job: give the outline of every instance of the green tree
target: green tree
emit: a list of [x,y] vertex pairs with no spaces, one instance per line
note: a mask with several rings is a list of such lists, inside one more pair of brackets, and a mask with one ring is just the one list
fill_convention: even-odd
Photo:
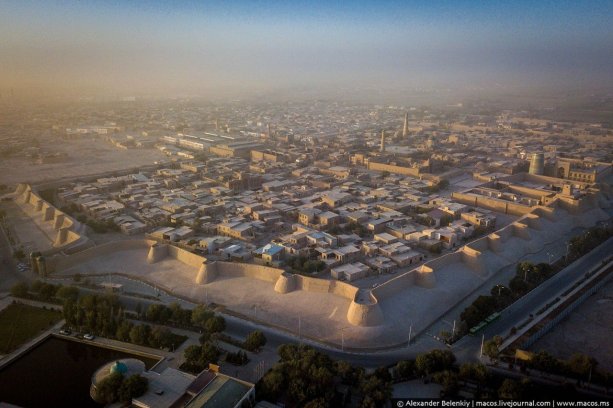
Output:
[[105,378],[98,383],[96,387],[96,391],[97,399],[104,403],[109,404],[117,401],[119,397],[119,390],[122,384],[123,379],[123,375],[117,372],[113,372]]
[[152,322],[159,323],[166,323],[170,318],[173,312],[164,305],[160,304],[152,304],[147,308],[146,315],[146,319]]
[[210,342],[205,342],[201,347],[201,351],[200,358],[199,362],[202,367],[207,367],[211,363],[215,364],[218,360],[220,353],[218,348]]
[[142,324],[133,327],[130,332],[130,341],[135,344],[142,345],[148,345],[149,340],[151,333],[151,327],[148,325]]
[[57,289],[58,289],[56,285],[44,283],[41,287],[39,292],[39,296],[44,300],[49,300],[55,297]]
[[75,300],[69,298],[64,301],[62,309],[62,313],[64,318],[66,322],[69,326],[78,326],[77,312],[78,310],[77,304]]
[[510,379],[505,379],[501,385],[498,390],[498,394],[499,398],[506,399],[514,400],[522,398],[522,389],[521,385],[517,381]]
[[130,337],[131,329],[132,331],[134,325],[131,322],[127,321],[122,321],[119,325],[116,332],[116,337],[119,341],[123,341],[126,342],[130,341]]
[[173,301],[168,307],[171,314],[170,319],[176,323],[180,325],[187,326],[190,324],[192,314],[190,310],[184,309],[177,303]]
[[391,384],[374,375],[370,376],[366,377],[360,386],[360,390],[364,397],[361,403],[360,407],[383,407],[385,403],[391,396],[391,391],[392,389]]
[[266,344],[267,340],[263,333],[259,329],[248,334],[244,343],[245,348],[250,351],[254,351],[258,350]]
[[394,368],[394,372],[397,378],[402,379],[409,379],[414,377],[415,373],[415,360],[403,360],[398,362]]
[[192,310],[191,317],[191,321],[193,325],[201,328],[205,328],[207,321],[214,317],[214,313],[202,305],[198,305]]
[[55,295],[58,299],[65,300],[70,299],[74,301],[78,300],[79,294],[79,289],[73,286],[61,286],[57,291]]
[[285,378],[282,372],[273,370],[265,375],[261,382],[261,394],[270,400],[275,401],[280,397],[282,392],[285,388]]
[[455,357],[451,351],[447,350],[438,350],[436,349],[429,352],[420,354],[417,357],[415,361],[415,367],[417,372],[421,375],[429,375],[442,370],[451,369],[455,361]]
[[189,345],[184,351],[184,355],[185,361],[189,364],[193,365],[197,365],[200,358],[201,348],[201,346],[195,345]]
[[174,337],[172,332],[167,328],[158,326],[153,329],[151,334],[150,343],[152,347],[168,348],[169,349],[173,347],[173,341]]
[[595,359],[591,357],[584,354],[578,353],[574,353],[571,357],[568,362],[568,366],[571,371],[575,374],[580,377],[585,378],[589,375],[591,371],[594,371],[598,363]]
[[433,375],[433,381],[439,384],[443,387],[442,391],[445,396],[452,396],[456,394],[459,389],[458,382],[458,377],[456,373],[450,370],[443,370],[445,371],[438,372]]
[[493,360],[497,359],[499,354],[499,350],[498,345],[494,339],[489,340],[485,341],[483,349],[484,354],[488,356],[489,358]]
[[119,400],[123,402],[131,402],[132,399],[138,397],[142,395],[147,391],[148,387],[148,380],[144,377],[138,374],[134,374],[123,381],[119,388],[117,395]]
[[489,373],[486,366],[481,363],[465,363],[460,366],[459,377],[465,380],[470,380],[476,382],[480,386],[485,385],[489,378]]
[[205,328],[208,332],[213,333],[218,333],[224,331],[226,326],[224,317],[218,316],[214,316],[206,321]]
[[29,288],[26,282],[20,282],[18,283],[17,283],[11,287],[11,295],[15,297],[19,297],[22,298],[27,297]]

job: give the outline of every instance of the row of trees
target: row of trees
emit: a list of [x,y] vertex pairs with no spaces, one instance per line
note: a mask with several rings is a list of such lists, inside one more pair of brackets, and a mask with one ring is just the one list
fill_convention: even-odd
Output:
[[604,385],[608,388],[613,387],[613,373],[598,369],[598,361],[592,357],[581,353],[576,353],[566,360],[559,359],[550,354],[545,351],[539,351],[533,355],[531,360],[528,362],[528,366],[537,370],[569,377],[574,378],[580,381],[590,381]]
[[111,338],[140,345],[158,348],[174,349],[186,340],[185,336],[177,335],[167,328],[159,326],[153,327],[147,324],[135,324],[125,318],[123,307],[115,295],[102,295],[90,294],[80,297],[71,290],[71,296],[65,299],[63,306],[63,315],[67,325],[76,329]]
[[[503,309],[552,276],[555,272],[551,265],[546,263],[533,264],[529,262],[520,262],[516,268],[516,273],[507,286],[497,285],[491,289],[491,296],[479,296],[461,315],[461,319],[466,323],[463,327],[464,331],[478,324],[488,316],[495,312]],[[569,258],[575,259],[590,251],[613,235],[613,228],[607,227],[594,227],[569,241]]]
[[48,302],[61,303],[68,299],[76,299],[79,293],[76,287],[71,286],[55,285],[37,280],[32,283],[31,286],[24,282],[16,283],[11,289],[11,295],[15,297],[34,299]]
[[343,361],[334,361],[327,356],[306,345],[299,345],[290,344],[280,346],[278,350],[280,360],[256,385],[256,393],[264,399],[271,401],[284,400],[288,406],[300,406],[312,408],[344,406],[351,394],[342,394],[336,390],[336,384],[341,383],[358,390],[364,396],[361,403],[363,407],[382,407],[391,395],[391,377],[385,368],[367,376],[362,368],[356,368]]
[[153,323],[164,325],[170,325],[187,329],[200,331],[202,334],[200,338],[201,343],[210,340],[212,335],[223,332],[226,326],[225,319],[221,316],[217,315],[210,309],[203,305],[197,305],[193,310],[183,309],[178,303],[172,303],[168,306],[161,304],[152,304],[143,312],[139,310],[139,318],[144,319]]
[[460,317],[465,324],[461,328],[464,332],[469,328],[477,325],[487,317],[493,313],[502,310],[547,279],[552,276],[555,272],[551,265],[544,263],[540,263],[535,265],[529,262],[520,262],[516,268],[516,274],[510,281],[508,286],[500,285],[494,286],[488,296],[480,296],[468,307],[463,311]]
[[569,255],[570,259],[575,259],[590,251],[613,235],[613,227],[595,227],[578,236],[573,238],[569,242]]

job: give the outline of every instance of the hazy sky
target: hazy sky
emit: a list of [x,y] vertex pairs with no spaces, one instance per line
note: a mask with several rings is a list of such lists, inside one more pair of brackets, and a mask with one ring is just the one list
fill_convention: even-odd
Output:
[[262,89],[298,86],[432,86],[549,85],[562,84],[573,87],[613,84],[613,0],[502,1],[424,0],[331,2],[317,1],[147,1],[56,1],[0,0],[0,89],[39,89],[64,92],[195,93],[211,89]]

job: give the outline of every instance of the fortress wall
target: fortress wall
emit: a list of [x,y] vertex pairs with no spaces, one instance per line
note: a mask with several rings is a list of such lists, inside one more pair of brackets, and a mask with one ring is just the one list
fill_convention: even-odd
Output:
[[481,252],[468,246],[464,246],[461,251],[462,257],[462,262],[471,269],[471,270],[480,275],[487,275],[487,270],[485,263],[484,265],[483,258]]
[[205,258],[201,256],[175,246],[168,245],[168,255],[173,258],[187,265],[191,266],[195,268],[199,268],[205,260]]
[[530,213],[533,209],[533,207],[530,207],[525,205],[509,202],[507,206],[507,213],[509,214],[521,216]]
[[467,244],[470,248],[477,251],[482,252],[488,249],[489,247],[489,241],[487,236],[478,239]]
[[297,288],[308,292],[323,293],[328,293],[330,288],[330,283],[331,281],[323,279],[312,278],[300,275],[296,275],[297,284]]
[[28,188],[28,190],[24,191],[23,195],[21,197],[21,202],[25,204],[28,204],[30,199],[31,192]]
[[527,240],[531,240],[532,238],[528,225],[518,221],[511,224],[513,227],[513,235],[520,238]]
[[551,207],[547,207],[541,206],[537,207],[532,213],[546,219],[550,221],[557,221],[559,216],[559,211],[557,208],[557,199],[552,205]]
[[[564,210],[573,215],[579,215],[594,208],[600,207],[599,202],[604,196],[602,193],[588,192],[586,197],[584,197],[580,200],[576,200],[571,197],[566,196],[557,196],[556,202],[560,208]],[[607,203],[609,204],[604,207],[609,207],[611,203]]]
[[43,205],[42,214],[42,220],[43,222],[52,221],[54,216],[55,210],[55,209],[45,202]]
[[423,266],[416,270],[414,274],[415,285],[425,288],[430,288],[430,289],[435,287],[437,282],[436,277],[433,270],[427,266]]
[[208,262],[203,262],[200,267],[197,274],[196,279],[196,284],[207,284],[215,280],[218,274],[217,267],[217,262],[206,263]]
[[19,183],[17,186],[16,191],[15,191],[18,196],[20,196],[26,191],[29,186],[27,184],[23,183]]
[[146,260],[150,264],[154,264],[161,261],[166,258],[169,254],[169,246],[166,244],[156,243],[149,247]]
[[[49,203],[40,197],[38,193],[32,191],[31,186],[24,184],[20,184],[16,191],[21,193],[24,204],[29,204],[33,205],[36,211],[41,213],[41,218],[42,222],[52,222],[54,230],[59,231],[53,243],[53,247],[59,248],[71,245],[81,241],[82,245],[77,246],[80,248],[84,246],[90,246],[91,244],[86,236],[79,234],[75,229],[82,225],[71,217],[59,210]],[[70,231],[64,232],[60,231],[65,228]],[[39,222],[34,218],[32,219],[36,222]]]
[[538,230],[542,230],[543,228],[543,224],[539,215],[532,213],[528,214],[527,214],[524,220],[531,229]]
[[36,205],[39,200],[42,200],[45,205],[46,203],[46,207],[50,206],[50,205],[34,192],[30,190],[30,194],[28,196],[28,201],[25,202],[33,206],[37,206]]
[[56,212],[54,220],[54,228],[55,230],[59,230],[60,228],[64,227],[65,217],[66,216],[62,213],[57,211]]
[[393,174],[398,174],[412,176],[416,177],[420,175],[420,169],[418,168],[406,167],[375,162],[369,161],[368,166],[368,170],[378,171],[382,171],[380,172],[386,171]]
[[66,243],[68,238],[68,234],[69,230],[66,228],[61,228],[58,232],[56,236],[56,238],[53,244],[54,247],[60,247]]
[[219,261],[215,262],[218,274],[230,276],[243,276],[261,280],[268,282],[275,283],[284,270],[261,265]]
[[297,280],[295,275],[287,273],[282,273],[277,280],[275,284],[274,290],[278,293],[283,294],[289,293],[297,289]]
[[48,268],[49,272],[56,271],[63,271],[76,265],[88,262],[96,258],[103,256],[111,255],[118,251],[137,250],[143,250],[143,262],[146,258],[146,251],[154,241],[142,240],[123,240],[108,243],[84,250],[69,256],[63,256],[57,255],[48,259],[48,265],[52,266],[53,270]]
[[536,199],[540,199],[544,196],[552,195],[554,193],[547,193],[542,190],[523,186],[516,184],[512,185],[509,185],[508,188],[512,192],[521,194],[521,195]]
[[524,205],[518,204],[508,201],[478,195],[470,193],[454,192],[451,197],[463,204],[479,207],[502,213],[516,215],[524,215],[531,212],[532,208]]
[[330,293],[334,294],[341,297],[349,299],[354,299],[359,290],[358,288],[350,284],[343,282],[334,280],[330,282],[330,286],[329,289]]
[[385,299],[391,297],[400,292],[415,285],[415,279],[417,274],[417,270],[412,270],[398,276],[375,288],[371,290],[373,295],[376,299]]
[[496,253],[500,253],[503,249],[504,242],[502,238],[499,234],[493,233],[487,236],[488,249]]
[[351,302],[347,314],[347,319],[350,324],[358,326],[363,326],[368,327],[382,325],[384,322],[384,316],[379,304],[371,294],[371,302],[367,303],[361,303],[354,300]]
[[462,255],[460,251],[455,251],[455,252],[445,255],[428,262],[424,264],[431,268],[435,272],[438,270],[450,265],[456,262],[462,262]]

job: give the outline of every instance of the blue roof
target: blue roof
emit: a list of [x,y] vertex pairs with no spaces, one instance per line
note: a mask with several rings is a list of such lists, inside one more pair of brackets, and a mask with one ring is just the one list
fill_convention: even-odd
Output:
[[285,247],[270,243],[259,249],[255,251],[257,254],[261,254],[274,255],[284,250],[284,248]]

